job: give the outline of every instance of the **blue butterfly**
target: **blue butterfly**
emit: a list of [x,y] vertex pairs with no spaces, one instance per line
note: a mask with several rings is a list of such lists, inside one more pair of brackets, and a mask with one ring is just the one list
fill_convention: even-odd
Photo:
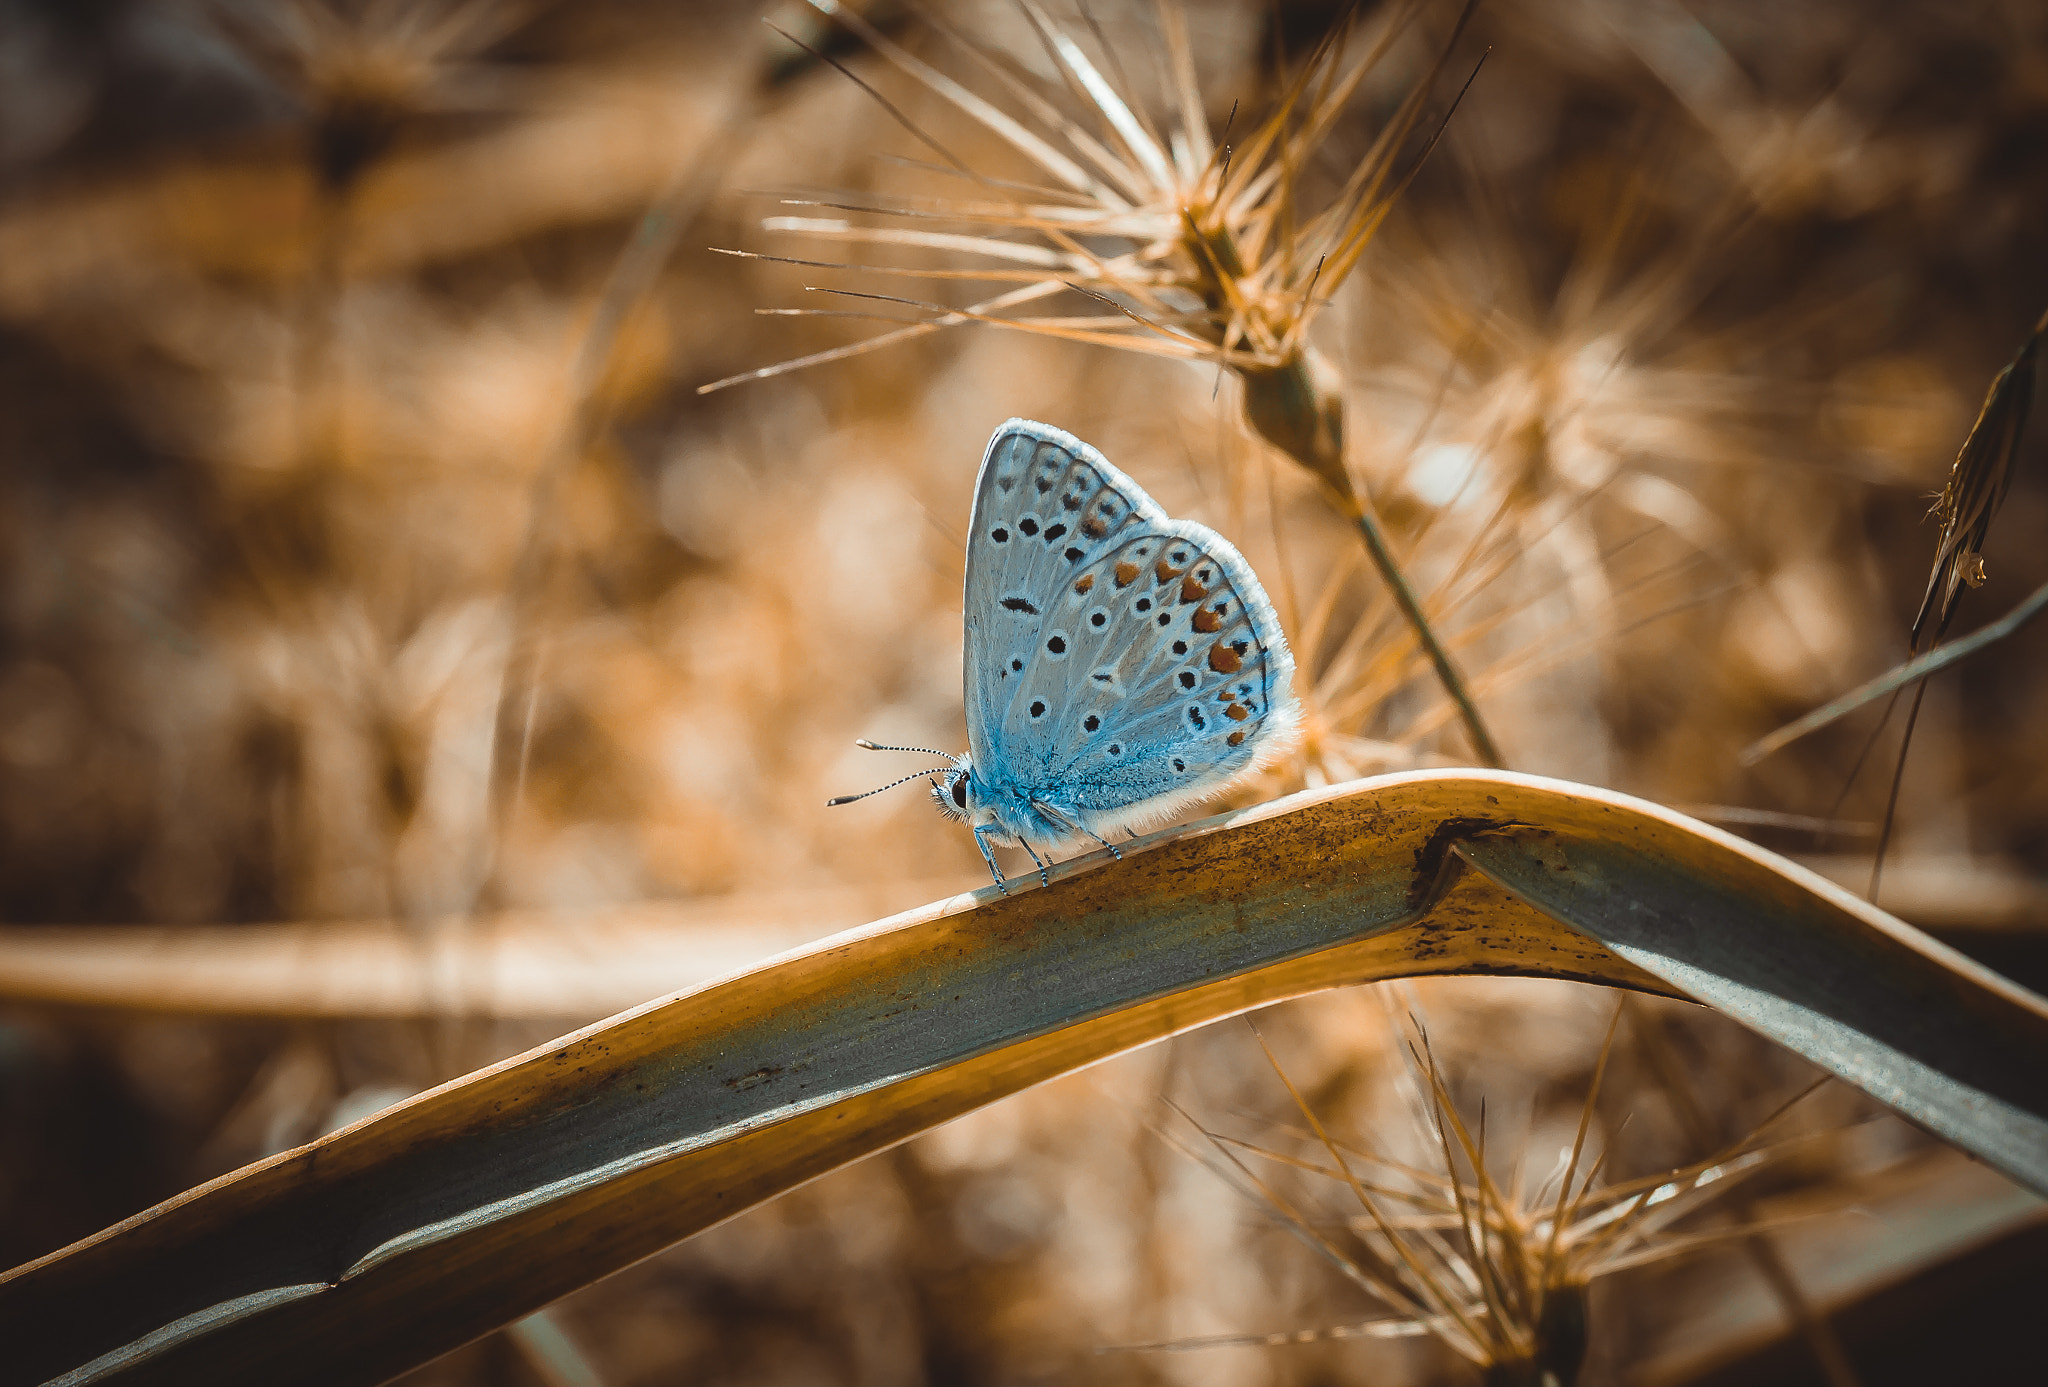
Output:
[[[1153,825],[1234,783],[1288,750],[1301,715],[1292,689],[1294,662],[1275,613],[1250,566],[1226,540],[1198,522],[1172,520],[1141,488],[1090,445],[1055,427],[1015,418],[998,428],[984,454],[975,488],[965,571],[965,700],[969,752],[933,774],[932,795],[945,816],[968,823],[999,888],[1008,889],[990,844],[1023,845],[1048,884],[1047,866],[1034,846],[1065,847],[1090,839],[1122,857],[1105,835]],[[938,752],[861,742],[870,749]]]

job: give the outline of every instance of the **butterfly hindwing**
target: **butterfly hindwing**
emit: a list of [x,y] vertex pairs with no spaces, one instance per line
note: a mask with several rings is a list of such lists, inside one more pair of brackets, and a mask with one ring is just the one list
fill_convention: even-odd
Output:
[[1119,823],[1140,821],[1210,793],[1255,763],[1271,735],[1292,729],[1292,659],[1259,587],[1240,557],[1217,535],[1194,522],[1178,521],[1148,532],[1142,530],[1097,563],[1112,588],[1136,568],[1136,577],[1117,590],[1097,662],[1091,664],[1088,685],[1064,728],[1046,799]]
[[1088,445],[1048,426],[1011,420],[992,439],[978,483],[968,552],[966,696],[971,756],[979,770],[1055,807],[1096,832],[1147,821],[1211,792],[1252,766],[1293,726],[1292,659],[1269,603],[1250,568],[1225,539],[1195,522],[1171,520],[1137,485]]

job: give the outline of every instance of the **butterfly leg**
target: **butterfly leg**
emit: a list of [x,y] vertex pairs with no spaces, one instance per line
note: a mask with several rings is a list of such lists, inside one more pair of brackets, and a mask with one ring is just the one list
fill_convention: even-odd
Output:
[[980,828],[975,828],[972,834],[984,858],[1001,893],[1008,895],[1006,881]]
[[1031,857],[1038,869],[1042,884],[1049,887],[1050,883],[1048,866],[1027,841],[1019,836],[1018,842]]
[[1052,805],[1041,800],[1033,799],[1031,803],[1033,808],[1044,817],[1067,828],[1084,834],[1109,850],[1114,858],[1121,860],[1122,855],[1119,849],[1075,819]]
[[1082,825],[1082,831],[1108,850],[1116,860],[1122,861],[1122,853],[1118,847]]

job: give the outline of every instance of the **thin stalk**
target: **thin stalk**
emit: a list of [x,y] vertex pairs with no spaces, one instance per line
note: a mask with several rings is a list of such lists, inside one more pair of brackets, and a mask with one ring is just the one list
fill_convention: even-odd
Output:
[[1306,347],[1279,369],[1267,371],[1239,370],[1244,383],[1244,415],[1258,433],[1315,476],[1359,532],[1372,561],[1458,713],[1480,762],[1492,768],[1506,768],[1506,763],[1450,653],[1438,637],[1372,511],[1344,464],[1344,401],[1329,364]]
[[1347,509],[1382,579],[1432,665],[1441,685],[1456,708],[1480,761],[1492,768],[1507,769],[1507,764],[1484,721],[1455,662],[1439,639],[1400,567],[1375,517],[1355,500]]
[[1906,721],[1900,749],[1890,786],[1880,832],[1874,852],[1866,898],[1875,905],[1880,890],[1884,863],[1888,852],[1910,747],[1927,688],[1927,682],[1923,679],[1916,685]]
[[608,418],[598,390],[627,321],[654,287],[682,235],[737,152],[748,114],[760,101],[759,82],[736,97],[721,139],[714,139],[708,152],[678,168],[660,198],[643,213],[612,265],[568,366],[568,406],[559,429],[547,443],[528,489],[527,519],[506,591],[512,639],[494,722],[494,750],[488,799],[494,852],[503,849],[511,815],[525,788],[546,671],[545,617],[548,595],[559,554],[559,495]]

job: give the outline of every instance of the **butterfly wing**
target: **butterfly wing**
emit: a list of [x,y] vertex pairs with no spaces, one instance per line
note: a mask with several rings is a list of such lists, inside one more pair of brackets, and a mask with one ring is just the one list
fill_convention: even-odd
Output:
[[1065,651],[1044,649],[1059,623],[1046,621],[1057,597],[1068,595],[1081,568],[1123,542],[1135,527],[1153,528],[1170,522],[1156,504],[1089,445],[1054,427],[1013,418],[998,429],[986,449],[977,480],[966,553],[964,690],[970,754],[976,765],[990,770],[1036,750],[1052,724],[1030,717],[1025,699],[1022,738],[1012,734],[1012,712],[1027,681],[1042,695],[1056,691],[1047,666],[1058,666]]
[[1014,419],[998,430],[985,455],[976,490],[966,578],[966,698],[970,754],[984,776],[1008,783],[1098,833],[1155,820],[1215,791],[1284,748],[1299,716],[1292,692],[1293,661],[1273,610],[1249,565],[1223,537],[1196,522],[1172,520],[1129,478],[1088,445],[1050,426]]

